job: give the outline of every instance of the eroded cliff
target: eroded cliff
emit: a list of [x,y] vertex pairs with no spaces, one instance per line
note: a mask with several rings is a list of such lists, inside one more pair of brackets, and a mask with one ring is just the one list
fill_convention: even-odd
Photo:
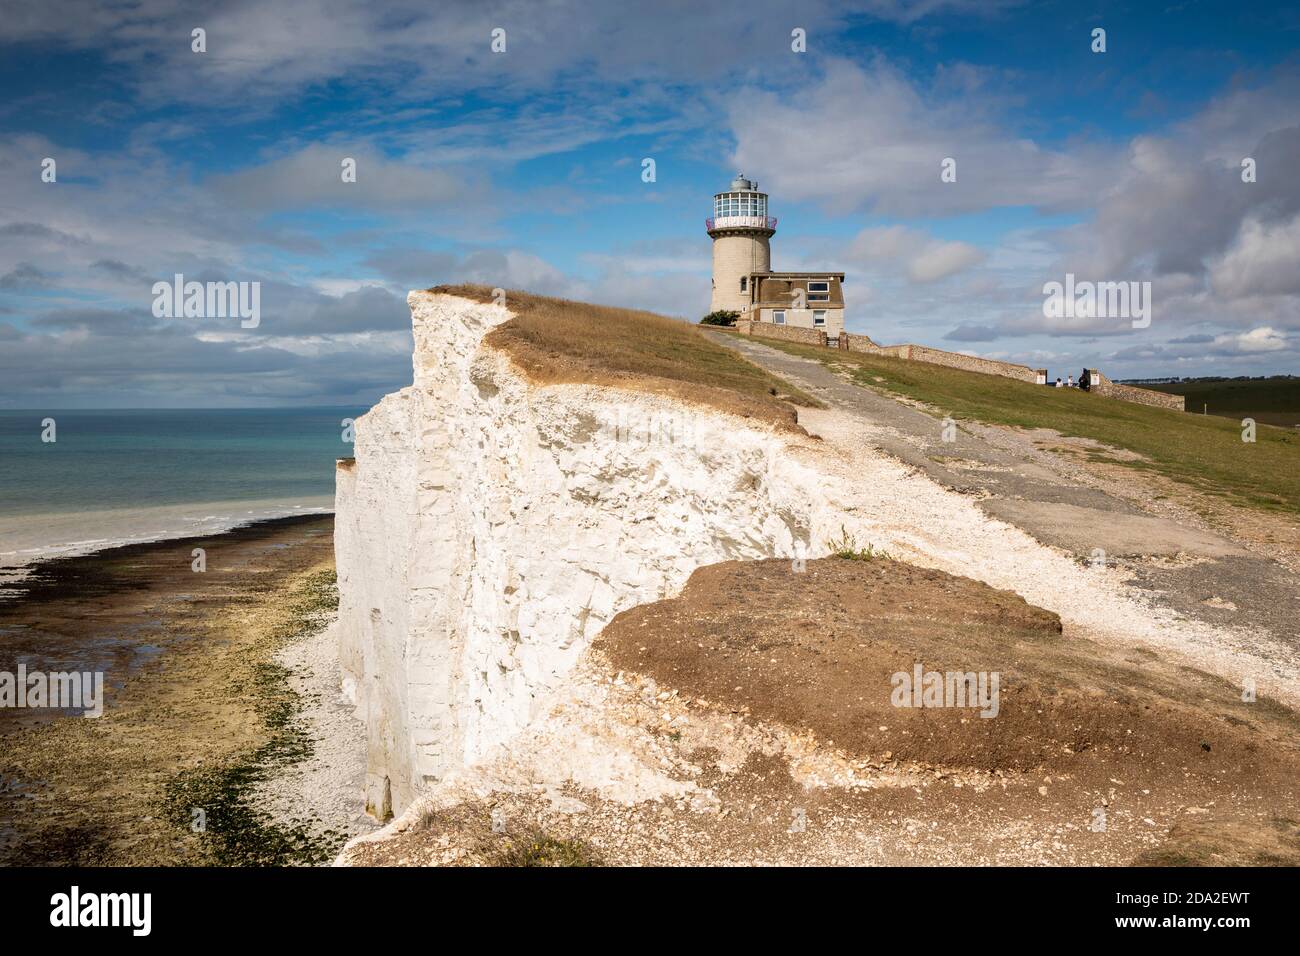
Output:
[[[1160,743],[1172,734],[1198,756],[1203,730],[1144,720],[1147,708],[1185,695],[1187,674],[1227,701],[1244,674],[1285,699],[1296,669],[1266,635],[1206,626],[1160,607],[1117,566],[1085,566],[879,450],[880,424],[839,411],[800,409],[799,420],[815,437],[780,421],[658,392],[651,381],[595,386],[531,375],[485,336],[512,316],[506,308],[444,291],[410,294],[415,334],[415,381],[357,420],[356,460],[339,464],[336,533],[343,680],[368,728],[367,804],[390,827],[352,844],[340,859],[349,862],[500,862],[504,846],[532,841],[537,825],[593,847],[610,862],[881,862],[926,859],[932,862],[1123,861],[1160,843],[1193,799],[1239,800],[1263,788],[1288,807],[1295,794],[1267,781],[1248,747],[1226,754],[1251,769],[1238,791],[1141,787],[1111,826],[1124,840],[1091,841],[1080,821],[1116,798],[1112,777],[1136,759],[1127,734],[1140,732],[1172,781],[1185,773],[1183,752]],[[888,668],[941,655],[963,670],[996,670],[1028,689],[988,722],[949,714],[995,757],[975,762],[965,747],[927,748],[889,704]],[[1036,669],[1011,648],[1004,612],[1022,599],[1059,616],[1064,631]],[[886,600],[872,575],[813,566],[840,536],[892,553],[884,574],[898,598]],[[994,621],[986,648],[953,623],[967,613]],[[1131,725],[1102,706],[1107,684],[1134,708]],[[884,639],[899,624],[930,642],[920,649]],[[789,822],[809,819],[825,810],[815,842]],[[1116,741],[1078,738],[1078,727],[1115,728]],[[1219,780],[1225,751],[1217,744],[1207,780]],[[720,561],[788,558],[708,570]],[[1042,723],[1043,709],[1083,718]],[[936,724],[934,740],[967,739]],[[1228,718],[1203,714],[1217,737]],[[689,600],[679,598],[693,572],[698,585]],[[914,575],[908,565],[945,573]]]
[[387,397],[356,423],[355,463],[338,472],[336,540],[344,678],[369,727],[367,804],[380,817],[407,806],[419,790],[509,739],[531,719],[602,627],[624,608],[673,595],[696,567],[718,561],[799,554],[838,527],[815,474],[799,460],[804,436],[651,393],[592,386],[531,384],[502,352],[481,345],[487,331],[511,317],[507,309],[446,294],[413,292],[410,297],[415,335],[414,385]]

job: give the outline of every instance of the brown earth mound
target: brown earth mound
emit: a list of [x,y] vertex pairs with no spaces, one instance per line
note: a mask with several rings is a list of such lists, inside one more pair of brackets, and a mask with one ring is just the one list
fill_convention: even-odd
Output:
[[[697,570],[679,598],[634,608],[614,619],[599,642],[616,667],[646,673],[685,693],[745,708],[755,716],[809,729],[848,752],[988,770],[1077,767],[1082,755],[1181,767],[1190,761],[1198,773],[1241,772],[1257,763],[1259,746],[1272,735],[1294,734],[1295,716],[1267,702],[1242,703],[1239,689],[1206,675],[1133,664],[1092,643],[1062,640],[1060,619],[1013,594],[940,572],[883,559],[866,562],[834,558],[806,562],[806,572],[795,574],[790,561],[728,562]],[[997,715],[981,718],[978,706],[894,706],[903,674],[914,683],[916,665],[928,672],[998,673]],[[902,698],[915,705],[914,692]]]
[[[600,723],[635,729],[651,742],[655,768],[697,788],[692,795],[625,804],[569,781],[559,799],[545,787],[504,787],[428,813],[385,841],[357,846],[347,857],[355,865],[399,864],[486,865],[545,863],[855,865],[1295,865],[1300,862],[1299,737],[1297,715],[1263,698],[1246,704],[1238,687],[1139,650],[1115,648],[1062,629],[1056,615],[971,580],[888,560],[809,560],[801,573],[789,561],[731,562],[698,569],[678,597],[628,610],[607,625],[586,661],[608,694]],[[926,672],[985,674],[986,702],[992,703],[992,672],[998,673],[996,716],[980,717],[981,706],[900,706],[901,676],[912,677],[917,663]]]
[[[1294,713],[1264,699],[1243,703],[1241,689],[1208,674],[1167,664],[1146,653],[1117,650],[1078,638],[1064,639],[1056,615],[971,580],[884,559],[865,561],[831,558],[807,562],[804,573],[794,572],[791,561],[729,562],[696,570],[679,597],[624,611],[605,629],[597,644],[616,668],[649,675],[666,688],[794,728],[807,728],[829,745],[879,763],[916,764],[946,772],[968,770],[1065,776],[1073,786],[1104,793],[1122,780],[1125,789],[1219,808],[1169,835],[1176,859],[1233,858],[1225,848],[1209,854],[1205,841],[1241,846],[1241,834],[1267,830],[1268,859],[1300,860],[1295,832],[1299,723]],[[917,702],[901,690],[904,675],[914,683],[918,663],[923,673],[972,672],[998,673],[996,716],[982,717],[979,706],[895,706],[896,701]],[[1235,818],[1247,805],[1251,819]]]

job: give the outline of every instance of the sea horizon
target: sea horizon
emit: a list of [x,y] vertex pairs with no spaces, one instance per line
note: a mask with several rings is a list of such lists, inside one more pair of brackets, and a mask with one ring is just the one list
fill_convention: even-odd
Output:
[[333,511],[334,460],[353,453],[345,420],[364,414],[366,407],[335,405],[219,408],[0,409],[0,569],[6,572],[48,558],[84,554],[117,546],[227,531],[251,522],[292,515]]

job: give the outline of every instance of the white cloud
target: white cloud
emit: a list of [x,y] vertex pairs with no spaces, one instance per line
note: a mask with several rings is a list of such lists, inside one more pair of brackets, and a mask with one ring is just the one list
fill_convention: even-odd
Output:
[[[311,145],[259,165],[212,178],[208,185],[216,194],[254,210],[311,207],[325,205],[361,208],[420,209],[454,202],[463,203],[486,189],[481,179],[462,171],[453,172],[440,168],[420,166],[385,158],[369,145]],[[344,159],[355,160],[356,182],[343,182]]]
[[[404,103],[477,90],[584,84],[599,88],[651,79],[676,83],[706,80],[750,70],[759,57],[768,76],[796,74],[802,67],[789,53],[789,27],[772,29],[790,20],[790,5],[782,0],[750,0],[741,14],[732,4],[696,4],[690,8],[690,22],[660,6],[596,3],[579,0],[503,0],[486,8],[479,0],[282,0],[270,3],[217,1],[198,10],[183,0],[139,0],[111,5],[98,0],[65,0],[59,3],[10,4],[0,20],[0,42],[60,42],[74,49],[99,48],[110,61],[135,72],[142,96],[152,99],[227,102],[249,109],[348,74],[362,74]],[[803,0],[796,23],[807,30],[815,49],[860,16],[909,25],[935,14],[985,17],[1015,5],[1014,0]],[[491,29],[500,26],[507,30],[507,52],[494,55],[489,45]],[[190,50],[190,32],[196,26],[207,30],[207,54]]]
[[1216,337],[1213,344],[1219,351],[1229,352],[1252,353],[1280,351],[1288,347],[1288,343],[1283,334],[1270,327],[1260,327],[1245,333],[1221,335]]
[[[878,58],[866,66],[834,60],[805,87],[781,92],[755,89],[734,100],[735,163],[780,198],[819,202],[830,214],[859,209],[905,220],[962,215],[1010,205],[1078,215],[1080,224],[1011,232],[986,256],[968,244],[945,244],[908,225],[864,229],[848,247],[855,280],[894,287],[888,314],[873,310],[871,321],[947,332],[951,339],[977,341],[1037,335],[1077,338],[1133,334],[1127,322],[1046,322],[1041,315],[1041,284],[1069,273],[1094,281],[1152,281],[1157,314],[1148,342],[1198,327],[1216,334],[1228,328],[1300,328],[1300,179],[1290,174],[1300,156],[1300,69],[1288,65],[1238,85],[1183,123],[1118,144],[1084,136],[1066,146],[1049,145],[1017,135],[1014,111],[998,100],[997,79],[950,70],[926,85]],[[918,290],[916,286],[961,273],[965,301]],[[949,155],[957,160],[957,184],[940,183],[939,162]],[[1247,155],[1257,161],[1257,182],[1242,182],[1240,160]]]
[[[830,59],[820,79],[784,94],[752,89],[732,98],[731,121],[737,140],[732,162],[784,198],[814,201],[837,211],[865,209],[888,215],[950,215],[1002,206],[1030,205],[1050,209],[1081,209],[1093,201],[1122,160],[1107,149],[1080,145],[1057,151],[1011,133],[994,109],[1000,101],[989,91],[935,97],[880,58],[866,68],[846,61]],[[956,160],[957,182],[941,182],[941,162],[948,157]]]
[[984,253],[977,248],[966,243],[949,241],[930,243],[909,263],[909,276],[916,282],[932,282],[957,273],[984,259]]
[[878,270],[883,262],[903,264],[909,279],[916,283],[930,283],[956,274],[983,260],[986,255],[978,247],[962,242],[935,239],[922,231],[900,226],[863,229],[848,246],[847,258],[864,269]]
[[1216,294],[1227,299],[1241,299],[1259,296],[1300,295],[1300,215],[1285,223],[1263,223],[1253,218],[1245,221],[1231,247],[1210,268],[1210,284]]

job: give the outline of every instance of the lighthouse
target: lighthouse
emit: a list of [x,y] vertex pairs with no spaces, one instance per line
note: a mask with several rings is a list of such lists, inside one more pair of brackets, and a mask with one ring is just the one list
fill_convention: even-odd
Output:
[[725,191],[714,194],[713,218],[706,219],[706,229],[712,240],[713,262],[713,281],[711,311],[726,310],[745,312],[752,302],[749,286],[752,274],[770,272],[770,239],[776,231],[776,218],[768,218],[768,195],[759,191],[756,183],[738,174]]
[[770,241],[776,230],[777,220],[768,216],[768,195],[758,190],[758,184],[738,174],[725,191],[714,194],[713,217],[706,219],[706,231],[712,240],[713,282],[710,312],[734,311],[741,321],[824,331],[828,341],[837,342],[844,329],[845,309],[843,293],[845,273],[828,271],[773,272],[771,268]]

